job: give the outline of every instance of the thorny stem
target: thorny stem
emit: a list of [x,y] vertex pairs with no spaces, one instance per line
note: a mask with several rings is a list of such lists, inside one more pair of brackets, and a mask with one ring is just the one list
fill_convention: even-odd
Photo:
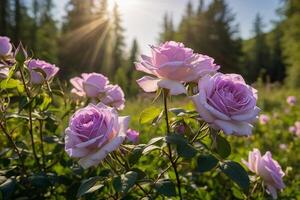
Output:
[[0,126],[3,132],[8,139],[14,149],[18,156],[21,162],[22,173],[21,175],[23,178],[24,174],[26,174],[26,170],[23,158],[21,155],[21,154],[15,143],[10,135],[7,131],[6,129],[0,121]]
[[20,72],[21,77],[23,85],[24,85],[25,90],[30,102],[29,103],[28,116],[29,114],[29,130],[31,142],[32,149],[34,157],[39,168],[40,169],[41,169],[40,165],[39,160],[36,153],[34,141],[33,135],[33,131],[32,116],[32,98],[29,90],[27,86],[25,81],[25,77],[23,71],[23,66],[19,66],[18,68]]
[[[176,176],[177,186],[180,200],[184,199],[182,198],[181,189],[181,185],[178,172],[177,169],[176,162],[173,161],[172,154],[171,144],[169,143],[167,143],[169,154],[169,159],[174,170],[174,172]],[[167,97],[168,91],[164,89],[163,91],[164,109],[165,119],[167,130],[167,135],[170,135],[170,128],[168,114]]]

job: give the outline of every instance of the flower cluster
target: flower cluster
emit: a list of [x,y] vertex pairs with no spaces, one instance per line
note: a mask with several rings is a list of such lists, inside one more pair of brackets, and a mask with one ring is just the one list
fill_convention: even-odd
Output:
[[84,73],[79,77],[75,77],[71,79],[70,80],[70,81],[74,88],[71,91],[71,93],[80,98],[84,97],[91,98],[95,101],[99,101],[107,105],[117,108],[118,110],[122,110],[124,107],[125,99],[123,90],[117,85],[113,85],[109,84],[109,82],[108,78],[101,74],[97,73]]
[[253,88],[245,83],[244,79],[240,75],[234,74],[228,74],[216,73],[220,67],[214,63],[214,59],[208,56],[194,53],[192,49],[186,47],[181,43],[171,41],[152,48],[152,57],[142,55],[142,60],[136,64],[136,69],[156,76],[156,78],[146,76],[136,81],[145,92],[153,92],[160,88],[168,89],[171,95],[186,94],[186,89],[183,85],[192,82],[198,82],[198,89],[199,93],[193,96],[192,99],[201,117],[215,129],[220,129],[230,136],[232,134],[241,136],[244,135],[250,135],[253,127],[252,124],[257,118],[260,109],[256,106],[257,96],[257,91]]
[[289,131],[299,137],[300,137],[300,121],[296,121],[293,126],[289,127]]

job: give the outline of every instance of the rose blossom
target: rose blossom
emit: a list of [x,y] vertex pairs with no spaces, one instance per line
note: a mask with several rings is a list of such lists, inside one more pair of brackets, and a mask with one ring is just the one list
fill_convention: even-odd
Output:
[[278,198],[277,197],[277,191],[275,190],[282,190],[285,186],[283,182],[282,177],[286,174],[282,171],[281,167],[276,160],[272,159],[272,154],[268,150],[262,157],[260,151],[257,149],[255,149],[251,152],[250,150],[248,158],[248,162],[247,162],[243,160],[243,162],[249,169],[249,170],[253,172],[262,178],[265,183],[266,184],[268,193],[271,194],[274,199]]
[[137,130],[128,129],[127,132],[127,137],[128,141],[135,143],[137,143],[139,139],[139,132],[135,131]]
[[217,129],[221,129],[228,135],[232,134],[240,136],[245,135],[250,135],[253,127],[251,123],[255,121],[260,110],[256,105],[257,97],[257,91],[253,88],[245,83],[243,78],[239,75],[235,74],[226,74],[218,73],[212,76],[208,74],[200,80],[198,84],[199,92],[197,95],[192,96],[192,99],[200,116],[214,128]]
[[297,100],[295,96],[291,96],[287,97],[287,100],[286,100],[289,105],[294,106],[296,104]]
[[199,54],[193,53],[193,50],[184,46],[184,44],[175,42],[174,41],[170,41],[159,45],[158,47],[152,46],[152,57],[144,55],[141,56],[141,61],[136,63],[136,68],[138,71],[142,71],[148,74],[156,76],[156,78],[148,76],[145,76],[137,81],[140,87],[146,92],[152,92],[156,91],[159,87],[164,88],[169,90],[171,95],[176,95],[186,93],[186,90],[182,83],[197,81],[199,80],[199,78],[207,74],[216,72],[219,68],[211,57]]
[[117,85],[108,85],[106,88],[105,96],[102,100],[101,98],[101,102],[107,105],[117,108],[118,110],[122,110],[125,107],[124,103],[125,103],[124,93],[122,89]]
[[89,97],[98,97],[102,95],[105,91],[105,88],[109,82],[107,77],[101,74],[97,73],[83,73],[82,72],[81,77],[75,77],[71,79],[70,80],[70,81],[74,88],[70,92],[80,97],[86,96]]
[[113,108],[107,106],[101,103],[96,105],[90,104],[87,107],[77,110],[70,119],[69,123],[69,127],[65,131],[65,149],[68,155],[75,158],[80,158],[79,163],[83,168],[87,168],[98,164],[106,157],[108,153],[112,152],[120,146],[126,137],[126,132],[128,128],[129,117],[119,117],[117,111]]
[[11,53],[12,49],[12,43],[11,45],[10,40],[9,38],[4,36],[0,36],[0,57],[9,55]]
[[42,84],[45,80],[50,81],[56,75],[59,70],[59,68],[52,64],[46,62],[42,60],[34,59],[33,59],[29,61],[28,66],[29,71],[31,76],[30,80],[32,84]]
[[8,76],[9,72],[9,68],[8,67],[1,64],[0,65],[0,79],[6,79]]
[[270,119],[268,115],[263,114],[259,116],[259,120],[260,124],[265,125],[269,122]]

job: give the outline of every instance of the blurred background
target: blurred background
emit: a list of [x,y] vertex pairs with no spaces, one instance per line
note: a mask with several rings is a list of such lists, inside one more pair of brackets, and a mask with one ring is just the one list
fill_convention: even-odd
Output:
[[127,95],[133,96],[139,92],[135,80],[141,75],[134,70],[134,63],[141,53],[149,53],[149,44],[156,44],[168,40],[180,41],[197,52],[211,56],[222,66],[220,71],[227,72],[241,73],[250,82],[270,83],[290,87],[300,86],[300,0],[295,0],[138,0],[0,0],[0,35],[9,37],[16,46],[20,40],[30,50],[33,57],[39,58],[58,65],[61,69],[59,74],[63,78],[69,78],[83,72],[99,72],[104,74],[121,86]]

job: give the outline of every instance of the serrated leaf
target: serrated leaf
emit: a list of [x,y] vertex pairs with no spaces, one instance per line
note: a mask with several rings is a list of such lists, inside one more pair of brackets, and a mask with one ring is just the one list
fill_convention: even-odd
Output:
[[166,136],[166,142],[172,144],[176,144],[177,146],[177,151],[178,155],[183,157],[189,159],[193,157],[197,154],[197,150],[191,145],[187,142],[189,141],[181,135],[177,134],[174,134]]
[[228,157],[231,153],[231,148],[229,143],[225,138],[220,135],[216,135],[216,137],[214,151],[215,152],[219,155],[224,159]]
[[82,181],[77,193],[77,198],[78,198],[84,195],[85,194],[89,193],[95,189],[96,188],[92,189],[92,188],[100,178],[98,176],[96,177],[92,177],[88,179]]
[[158,180],[156,184],[155,182],[155,187],[158,193],[165,196],[169,197],[174,196],[176,196],[176,189],[175,185],[171,180],[167,179],[160,179],[162,180]]
[[197,162],[197,171],[202,173],[205,172],[209,171],[217,166],[218,162],[219,162],[214,156],[210,155],[200,155],[199,157],[198,155]]
[[128,157],[128,161],[130,165],[132,165],[136,164],[142,155],[142,153],[144,149],[144,147],[138,146],[136,146],[130,153]]
[[125,174],[123,174],[120,176],[116,177],[113,179],[113,183],[114,189],[118,192],[127,193],[131,187],[132,188],[134,186],[136,181],[138,177],[138,173],[134,171],[130,171]]
[[153,106],[148,108],[147,108],[144,110],[142,112],[140,116],[139,123],[140,121],[140,125],[141,124],[153,123],[156,118],[160,115],[161,111],[161,109]]
[[245,191],[248,191],[250,186],[250,182],[249,177],[247,173],[243,167],[238,163],[233,161],[227,161],[223,163],[220,166],[221,171],[225,174],[236,183]]

